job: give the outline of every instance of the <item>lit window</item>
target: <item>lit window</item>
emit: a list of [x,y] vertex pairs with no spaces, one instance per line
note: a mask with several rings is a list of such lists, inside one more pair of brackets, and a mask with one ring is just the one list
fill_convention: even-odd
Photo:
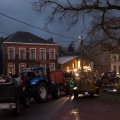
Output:
[[8,63],[8,72],[7,70],[8,73],[6,74],[10,75],[15,74],[15,64],[11,63]]
[[68,65],[66,69],[68,73],[70,70],[68,69],[70,69]]
[[72,63],[72,68],[75,68],[75,63]]
[[78,61],[78,70],[80,67],[80,61]]
[[20,73],[22,68],[26,68],[26,64],[24,63],[20,63],[19,66],[19,71]]

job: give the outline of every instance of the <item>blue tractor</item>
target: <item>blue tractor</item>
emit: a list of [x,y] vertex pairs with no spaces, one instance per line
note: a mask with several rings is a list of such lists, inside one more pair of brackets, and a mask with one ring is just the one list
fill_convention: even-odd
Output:
[[30,93],[32,98],[34,98],[34,100],[38,103],[47,101],[48,97],[48,95],[50,95],[54,98],[59,98],[61,96],[61,92],[60,88],[59,83],[55,83],[51,82],[50,76],[46,76],[45,73],[46,70],[41,66],[34,66],[34,67],[27,69],[28,68],[23,68],[21,69],[21,73],[24,74],[24,75],[28,82],[30,89]]

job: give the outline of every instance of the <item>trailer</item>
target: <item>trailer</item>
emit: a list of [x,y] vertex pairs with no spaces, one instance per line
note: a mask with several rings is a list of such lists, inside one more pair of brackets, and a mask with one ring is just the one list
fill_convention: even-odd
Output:
[[75,86],[71,89],[69,90],[70,94],[70,95],[74,95],[74,97],[78,97],[80,93],[81,94],[86,95],[92,97],[94,97],[94,95],[99,93],[99,87],[97,86],[96,85],[90,75],[90,73],[82,72],[81,74],[78,70],[78,72],[76,72],[75,77],[75,81],[74,79]]
[[12,109],[15,116],[18,116],[20,113],[20,107],[21,103],[25,108],[28,108],[30,104],[29,89],[21,83],[21,84],[18,83],[17,85],[16,82],[17,84],[16,79],[14,78],[12,78],[8,80],[8,79],[7,77],[7,81],[6,83],[6,79],[3,79],[1,76],[0,81],[0,109],[6,110],[8,109]]
[[68,76],[67,79],[64,75],[64,74],[63,70],[52,70],[54,71],[50,71],[50,77],[52,82],[57,83],[58,83],[60,87],[60,91],[65,93],[67,96],[69,93],[69,82],[70,78]]

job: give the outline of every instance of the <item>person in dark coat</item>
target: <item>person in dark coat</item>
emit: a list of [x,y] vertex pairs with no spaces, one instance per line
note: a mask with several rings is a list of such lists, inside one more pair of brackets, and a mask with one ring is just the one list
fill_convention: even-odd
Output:
[[48,82],[51,83],[50,74],[50,69],[48,64],[47,63],[46,70],[46,75],[48,79]]

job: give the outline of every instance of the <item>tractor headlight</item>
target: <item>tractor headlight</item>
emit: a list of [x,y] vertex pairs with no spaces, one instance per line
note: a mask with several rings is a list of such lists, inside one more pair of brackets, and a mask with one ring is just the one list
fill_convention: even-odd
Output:
[[76,87],[72,88],[75,90],[78,88]]
[[74,75],[78,77],[78,73],[77,73]]
[[114,89],[113,88],[113,92],[116,92],[118,90]]
[[31,81],[30,85],[34,85],[38,83],[38,80],[33,80],[35,81]]

